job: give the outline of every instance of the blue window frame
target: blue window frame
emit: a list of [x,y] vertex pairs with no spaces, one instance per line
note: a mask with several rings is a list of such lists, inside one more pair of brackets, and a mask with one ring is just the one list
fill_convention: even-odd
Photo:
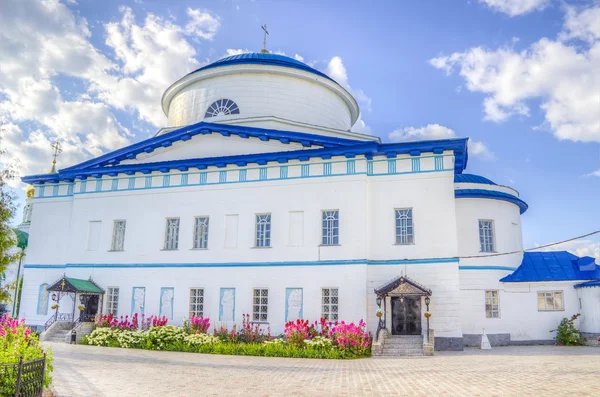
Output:
[[339,210],[323,210],[322,213],[322,245],[339,245]]

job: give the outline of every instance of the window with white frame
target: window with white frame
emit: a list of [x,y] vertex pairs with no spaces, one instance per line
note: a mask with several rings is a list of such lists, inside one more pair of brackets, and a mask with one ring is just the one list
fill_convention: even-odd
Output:
[[126,220],[115,220],[113,226],[113,230],[111,246],[111,251],[124,251],[124,243],[126,227]]
[[485,302],[486,318],[499,318],[499,290],[485,290]]
[[177,250],[178,248],[179,229],[180,219],[178,218],[167,218],[166,223],[165,241],[164,248],[166,250]]
[[322,245],[339,245],[339,210],[328,210],[326,211],[322,211]]
[[204,288],[190,288],[189,309],[190,316],[203,316],[204,302]]
[[494,224],[492,220],[479,220],[479,227],[480,249],[481,252],[494,252],[495,249],[494,244]]
[[322,312],[321,316],[329,321],[333,321],[338,320],[339,306],[339,293],[338,288],[322,288]]
[[538,292],[538,311],[560,311],[564,310],[563,297],[562,291],[550,291],[548,292]]
[[407,209],[396,209],[395,212],[396,241],[396,244],[401,245],[408,245],[414,243],[414,235],[413,216],[413,212],[411,207]]
[[268,289],[253,289],[253,321],[257,321],[264,322],[268,320]]
[[115,316],[118,314],[119,289],[118,287],[108,287],[106,291],[106,308],[105,310],[106,314],[111,314]]
[[204,249],[208,248],[209,217],[196,217],[194,224],[194,248],[199,249]]
[[255,247],[270,247],[271,237],[271,214],[256,214],[256,232]]

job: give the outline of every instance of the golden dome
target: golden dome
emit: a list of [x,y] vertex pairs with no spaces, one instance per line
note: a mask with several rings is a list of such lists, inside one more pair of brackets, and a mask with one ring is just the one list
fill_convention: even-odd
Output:
[[33,198],[34,196],[35,190],[33,186],[32,185],[28,185],[25,190],[27,199],[28,198]]

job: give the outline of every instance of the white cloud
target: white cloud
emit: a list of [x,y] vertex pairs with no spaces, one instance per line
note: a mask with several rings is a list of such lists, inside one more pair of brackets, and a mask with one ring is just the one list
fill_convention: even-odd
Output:
[[584,175],[584,177],[600,177],[600,169],[599,169],[595,171]]
[[[369,112],[372,112],[372,98],[365,94],[362,89],[353,89],[348,82],[348,73],[341,57],[335,55],[329,62],[324,72],[339,84],[350,92],[358,102],[361,109],[365,109]],[[357,132],[369,134],[371,133],[371,129],[365,123],[361,116],[350,130]]]
[[[121,7],[121,21],[106,24],[106,45],[115,53],[101,53],[90,41],[91,34],[86,20],[77,16],[61,2],[24,0],[17,2],[7,2],[0,14],[0,115],[7,120],[3,139],[9,151],[3,161],[21,159],[21,175],[44,172],[49,169],[51,155],[50,142],[59,138],[64,148],[59,160],[59,169],[82,160],[128,144],[132,135],[117,119],[111,109],[115,108],[135,112],[139,119],[160,127],[167,121],[160,107],[160,97],[168,85],[199,66],[194,48],[188,40],[212,39],[220,27],[219,17],[205,11],[187,9],[189,19],[184,27],[150,13],[146,15],[142,25],[136,24],[131,8]],[[57,76],[75,79],[88,91],[74,93],[75,100],[65,100],[56,81]],[[33,122],[24,127],[22,122]]]
[[540,108],[545,115],[545,122],[558,139],[587,142],[600,142],[600,119],[597,115],[598,111],[598,94],[600,86],[600,43],[588,15],[595,14],[600,7],[595,7],[566,17],[569,24],[562,37],[579,37],[597,40],[588,46],[581,48],[563,41],[543,38],[533,44],[525,50],[518,52],[511,47],[504,47],[494,50],[478,47],[472,48],[464,52],[434,58],[429,61],[431,65],[450,74],[456,70],[465,79],[467,90],[486,94],[483,103],[485,119],[496,122],[500,122],[515,115],[527,118],[530,114],[528,103],[532,100],[541,100]]
[[207,40],[212,40],[220,27],[220,21],[219,17],[211,14],[211,12],[188,8],[186,11],[191,20],[185,27],[186,32]]
[[[555,251],[566,250],[579,257],[588,256],[596,258],[596,263],[600,264],[600,242],[587,239],[583,239],[579,240],[576,240],[561,244],[537,250],[535,251]],[[535,246],[539,246],[540,244],[535,243]]]
[[592,7],[581,10],[579,10],[573,7],[567,7],[563,30],[559,36],[561,40],[579,39],[591,43],[600,39],[600,7]]
[[512,17],[529,13],[530,12],[544,9],[550,2],[550,0],[479,0],[480,3],[483,3],[494,10],[507,14]]
[[[457,138],[457,135],[455,131],[447,127],[437,124],[429,124],[426,126],[417,128],[413,127],[409,127],[399,128],[393,131],[388,134],[388,139],[393,142],[404,142],[413,141],[432,140]],[[483,142],[473,140],[469,138],[468,145],[470,154],[476,157],[486,160],[491,160],[495,159],[495,155],[491,152]]]

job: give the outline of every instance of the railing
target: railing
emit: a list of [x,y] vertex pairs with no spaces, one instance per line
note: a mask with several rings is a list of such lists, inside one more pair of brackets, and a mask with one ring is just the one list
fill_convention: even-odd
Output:
[[46,322],[44,326],[44,331],[47,331],[53,323],[58,322],[73,322],[73,314],[71,313],[61,313],[55,312],[55,314],[49,318]]
[[4,363],[0,364],[0,396],[30,397],[41,397],[43,392],[46,356],[45,353],[43,358],[27,362],[24,362],[21,356],[18,363]]

